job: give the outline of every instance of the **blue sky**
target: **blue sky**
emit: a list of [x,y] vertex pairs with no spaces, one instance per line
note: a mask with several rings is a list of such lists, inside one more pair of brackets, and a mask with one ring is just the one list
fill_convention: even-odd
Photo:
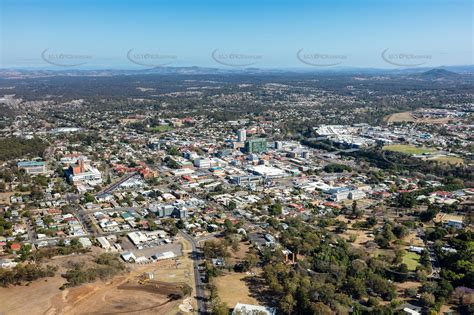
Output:
[[226,67],[243,66],[282,68],[326,68],[334,66],[393,68],[399,67],[473,64],[473,2],[469,0],[333,0],[322,1],[284,0],[221,1],[201,0],[157,0],[153,1],[137,0],[80,0],[1,0],[1,67],[41,67],[116,68],[139,69],[157,65]]

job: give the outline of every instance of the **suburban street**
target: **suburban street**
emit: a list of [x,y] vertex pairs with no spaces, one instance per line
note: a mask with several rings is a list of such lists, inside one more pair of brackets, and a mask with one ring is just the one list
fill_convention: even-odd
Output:
[[197,247],[198,246],[196,241],[193,237],[188,234],[184,232],[180,232],[183,237],[191,243],[192,247],[192,257],[194,264],[194,272],[196,291],[196,297],[198,305],[198,314],[207,314],[207,310],[205,300],[205,290],[204,290],[199,269],[200,259],[200,253]]

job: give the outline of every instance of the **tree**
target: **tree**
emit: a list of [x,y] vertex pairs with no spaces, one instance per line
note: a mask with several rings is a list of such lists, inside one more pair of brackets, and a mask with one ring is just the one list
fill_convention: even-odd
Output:
[[268,210],[270,215],[277,216],[282,214],[282,206],[280,202],[276,202],[276,203],[269,206]]
[[311,311],[316,315],[330,315],[334,314],[330,307],[329,307],[323,303],[319,302],[315,302],[317,303],[311,303]]
[[409,208],[407,209],[413,208],[416,204],[416,199],[414,194],[412,193],[400,193],[397,197],[396,202],[398,206],[404,208]]
[[397,281],[401,282],[405,282],[407,280],[408,276],[408,266],[404,263],[403,263],[399,265],[397,269]]
[[86,193],[84,196],[84,202],[87,203],[91,203],[95,201],[95,197],[90,193]]
[[237,205],[237,203],[233,200],[231,200],[228,205],[229,206],[227,206],[229,210],[233,210],[236,209]]
[[226,303],[225,303],[218,301],[214,303],[211,314],[214,315],[228,315],[229,313],[229,308]]
[[176,223],[176,227],[179,229],[184,229],[185,227],[184,221],[181,219],[179,219]]
[[287,314],[291,314],[296,304],[296,302],[292,294],[288,293],[281,299],[280,303],[280,307],[283,312]]
[[245,257],[245,261],[248,262],[249,268],[252,268],[256,266],[258,262],[258,256],[255,254],[250,252],[248,253],[247,253]]
[[435,304],[436,300],[434,295],[430,293],[426,292],[421,294],[421,300],[424,305],[424,306],[429,307],[433,306]]
[[407,227],[403,225],[396,225],[392,230],[394,235],[399,239],[401,239],[407,236],[409,231]]

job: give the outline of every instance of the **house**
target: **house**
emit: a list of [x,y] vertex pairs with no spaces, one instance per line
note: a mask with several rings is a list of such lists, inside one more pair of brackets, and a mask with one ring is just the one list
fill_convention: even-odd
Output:
[[413,252],[420,254],[426,249],[422,247],[413,246],[409,246],[408,251]]
[[18,252],[21,248],[21,244],[17,243],[14,243],[10,245],[10,249],[16,252],[17,250]]
[[399,309],[403,314],[412,315],[421,315],[422,308],[409,303],[405,303],[399,307]]

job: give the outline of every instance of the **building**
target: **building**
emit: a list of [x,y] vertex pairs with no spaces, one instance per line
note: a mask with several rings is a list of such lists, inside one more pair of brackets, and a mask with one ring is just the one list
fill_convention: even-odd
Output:
[[33,175],[37,175],[46,173],[46,163],[42,161],[23,161],[17,163],[17,167],[25,170],[27,174]]
[[167,251],[162,253],[157,253],[151,256],[152,259],[155,260],[161,260],[172,259],[177,257],[175,253],[171,251]]
[[274,315],[276,314],[276,310],[277,309],[268,307],[257,305],[245,304],[241,303],[237,303],[233,310],[232,315],[252,315],[256,314],[267,315]]
[[450,219],[452,220],[447,220],[449,221],[445,224],[449,227],[453,227],[457,229],[462,229],[464,225],[462,221],[458,220]]
[[201,169],[208,169],[214,167],[226,167],[228,163],[223,160],[218,158],[201,158],[199,159],[194,160],[194,166]]
[[263,138],[258,138],[256,139],[251,139],[245,142],[245,151],[249,153],[263,153],[267,152],[267,140]]
[[104,237],[98,237],[97,240],[102,248],[106,250],[109,250],[111,247],[111,245],[109,241]]
[[83,159],[79,159],[77,163],[70,166],[67,172],[67,177],[70,182],[75,185],[86,184],[90,184],[88,185],[94,186],[98,185],[102,183],[102,178],[100,172],[95,168],[90,165],[86,165]]
[[236,141],[241,142],[245,142],[246,140],[246,130],[244,129],[240,129],[239,131],[238,129],[237,136],[238,140]]
[[133,253],[129,252],[123,252],[121,255],[122,259],[126,262],[132,263],[136,261],[137,258],[136,257]]

